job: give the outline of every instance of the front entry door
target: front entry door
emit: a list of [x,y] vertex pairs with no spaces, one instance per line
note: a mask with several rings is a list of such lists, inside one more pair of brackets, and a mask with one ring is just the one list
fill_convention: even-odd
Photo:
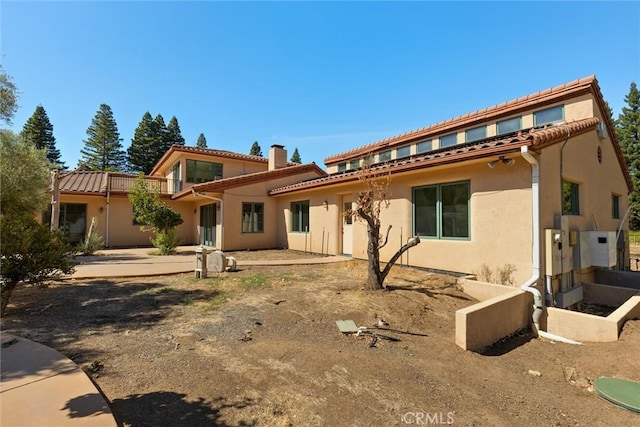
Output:
[[[342,230],[343,228],[342,242],[343,254],[348,255],[352,255],[353,249],[353,216],[342,215]],[[344,201],[343,206],[343,214],[349,211],[353,208],[353,203],[350,201]]]
[[215,247],[216,243],[216,203],[200,206],[200,244],[206,246]]

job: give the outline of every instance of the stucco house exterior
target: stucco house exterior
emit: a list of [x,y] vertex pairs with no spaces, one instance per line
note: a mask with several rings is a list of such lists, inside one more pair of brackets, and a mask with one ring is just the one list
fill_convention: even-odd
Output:
[[[327,172],[314,164],[288,164],[283,146],[271,146],[268,159],[225,151],[174,145],[160,160],[146,180],[160,187],[163,199],[181,214],[184,222],[177,230],[182,244],[202,244],[224,250],[255,249],[283,247],[322,254],[349,254],[355,258],[366,258],[366,225],[342,215],[353,206],[362,185],[358,180],[358,170],[367,160],[372,168],[391,166],[390,207],[382,212],[383,229],[392,224],[388,245],[380,251],[383,262],[411,237],[418,234],[423,242],[403,256],[402,264],[458,273],[475,273],[485,266],[492,269],[512,265],[514,283],[524,283],[538,268],[545,276],[545,229],[559,229],[571,239],[560,256],[566,258],[578,250],[575,233],[590,231],[615,232],[616,268],[628,268],[628,195],[633,186],[596,78],[591,76],[324,158]],[[148,238],[132,220],[132,210],[126,195],[134,176],[116,173],[75,171],[60,176],[61,227],[81,237],[92,217],[98,217],[99,230],[109,246],[149,245]],[[592,267],[574,268],[571,277],[554,274],[551,285],[556,291],[592,277]]]

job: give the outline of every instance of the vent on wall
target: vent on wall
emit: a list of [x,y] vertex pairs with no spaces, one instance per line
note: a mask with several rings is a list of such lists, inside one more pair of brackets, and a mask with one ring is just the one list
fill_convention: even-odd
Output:
[[602,122],[599,122],[597,126],[597,133],[598,137],[602,139],[606,138],[607,134],[606,132],[606,128]]

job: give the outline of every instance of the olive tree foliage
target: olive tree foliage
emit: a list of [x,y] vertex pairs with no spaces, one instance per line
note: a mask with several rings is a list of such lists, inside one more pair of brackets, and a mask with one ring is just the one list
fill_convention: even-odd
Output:
[[158,249],[160,255],[166,255],[175,254],[178,243],[175,233],[175,228],[184,222],[179,213],[178,213],[160,200],[160,195],[159,186],[154,186],[154,182],[145,180],[144,175],[140,174],[135,180],[128,197],[133,209],[134,220],[142,225],[141,229],[144,231],[153,231],[153,236],[150,240],[154,246]]
[[0,308],[3,315],[14,290],[21,283],[44,285],[48,281],[59,277],[63,274],[70,274],[73,270],[72,256],[74,251],[59,232],[51,232],[47,226],[39,223],[35,219],[35,215],[47,206],[47,190],[49,183],[50,172],[45,149],[40,149],[9,131],[0,129],[0,180],[2,187],[0,194],[0,254],[0,283],[1,287]]
[[381,212],[390,206],[390,193],[389,188],[391,180],[390,165],[372,166],[366,162],[364,166],[358,171],[358,178],[363,187],[358,196],[355,209],[345,212],[345,216],[352,216],[359,220],[364,221],[367,225],[368,243],[367,247],[368,263],[368,275],[365,284],[365,290],[380,290],[385,288],[384,282],[390,270],[404,252],[420,243],[419,237],[415,236],[397,250],[382,270],[380,266],[380,251],[388,242],[388,237],[392,226],[388,225],[385,235],[381,235]]
[[11,78],[4,70],[0,64],[0,121],[4,122],[7,125],[11,125],[13,117],[18,108],[18,102],[19,94],[17,89]]

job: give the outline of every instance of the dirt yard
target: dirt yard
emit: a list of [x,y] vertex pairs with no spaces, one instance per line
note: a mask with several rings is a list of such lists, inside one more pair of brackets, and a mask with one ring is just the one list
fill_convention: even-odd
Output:
[[[2,330],[49,345],[73,359],[94,379],[111,403],[114,414],[123,426],[374,426],[451,424],[466,426],[640,426],[640,415],[617,407],[593,394],[590,381],[603,375],[640,381],[640,321],[628,321],[618,343],[575,346],[534,339],[524,333],[479,354],[462,350],[454,344],[454,311],[476,302],[458,289],[454,278],[396,266],[387,282],[394,289],[386,292],[364,292],[361,287],[365,276],[365,262],[351,261],[347,263],[310,266],[254,267],[197,281],[190,275],[110,280],[68,281],[45,289],[23,288],[17,291],[2,323]],[[379,337],[342,335],[334,322],[349,319],[376,332]],[[390,324],[381,330],[372,325],[381,317]]]

